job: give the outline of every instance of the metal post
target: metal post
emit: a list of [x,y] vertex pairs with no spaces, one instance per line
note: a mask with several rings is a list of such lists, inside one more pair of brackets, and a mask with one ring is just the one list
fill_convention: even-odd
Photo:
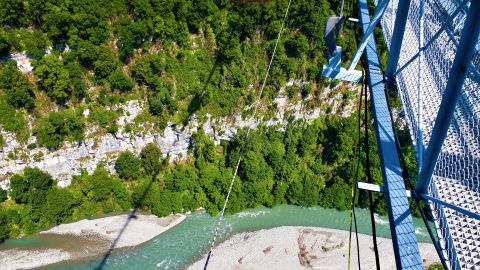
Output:
[[392,35],[388,61],[387,63],[386,74],[387,79],[390,80],[393,76],[397,67],[398,62],[400,54],[401,47],[403,39],[408,16],[408,11],[410,6],[411,0],[398,0],[398,6],[396,14],[396,17],[393,34]]
[[452,67],[450,71],[449,77],[439,110],[428,146],[424,156],[424,163],[420,173],[419,181],[416,188],[419,195],[426,193],[431,180],[434,168],[441,150],[456,107],[457,101],[461,94],[461,90],[467,74],[467,70],[471,61],[477,42],[480,31],[480,1],[471,1],[470,8],[467,15],[461,37]]
[[364,32],[364,34],[355,55],[348,69],[349,72],[355,69],[356,66],[362,54],[365,49],[370,38],[374,31],[374,29],[382,17],[388,5],[389,1],[390,0],[380,0],[375,10],[373,17],[370,22],[367,28]]

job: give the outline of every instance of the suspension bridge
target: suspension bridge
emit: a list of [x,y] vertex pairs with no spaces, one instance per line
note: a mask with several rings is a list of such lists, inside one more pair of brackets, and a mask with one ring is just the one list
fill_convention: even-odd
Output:
[[[424,221],[444,267],[448,269],[480,269],[480,44],[478,39],[480,31],[480,0],[374,0],[375,8],[372,17],[366,0],[357,0],[359,18],[343,18],[343,0],[340,15],[329,18],[325,32],[325,36],[330,55],[329,63],[323,67],[322,76],[345,81],[361,83],[368,85],[380,160],[382,168],[383,187],[358,182],[358,188],[385,192],[397,269],[423,269],[408,197],[413,197],[417,203],[424,201],[432,218],[435,229],[431,231],[424,212]],[[402,107],[402,115],[410,134],[419,168],[417,186],[412,186],[402,170],[402,156],[399,150],[395,127],[389,106],[387,89],[395,88],[400,96]],[[342,67],[342,48],[336,46],[335,37],[346,20],[359,24],[361,35],[356,53],[348,67]],[[375,26],[381,28],[389,55],[385,70],[380,65],[374,33]],[[215,230],[211,248],[205,263],[206,270],[235,178],[235,173]],[[363,56],[364,72],[355,69]],[[277,40],[278,44],[288,12],[288,7]],[[243,156],[241,153],[237,163],[236,172]],[[267,72],[260,96],[268,76]]]

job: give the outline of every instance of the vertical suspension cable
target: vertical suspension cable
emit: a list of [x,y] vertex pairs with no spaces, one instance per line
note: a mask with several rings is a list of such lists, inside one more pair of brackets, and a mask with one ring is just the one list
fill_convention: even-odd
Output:
[[[214,231],[214,236],[212,241],[210,247],[204,267],[204,270],[206,270],[213,250],[221,223],[223,220],[225,212],[228,202],[238,171],[242,158],[244,154],[244,148],[248,142],[249,135],[252,128],[251,124],[247,130],[245,137],[245,142],[241,149],[239,157],[235,167],[234,173],[224,202],[223,207],[220,213],[219,219]],[[285,26],[286,18],[287,18],[291,3],[292,0],[289,0],[287,8],[284,15],[281,27],[278,34],[269,64],[258,95],[253,105],[254,109],[253,114],[254,118],[258,109],[258,105],[260,102],[268,77],[277,49],[280,38]]]

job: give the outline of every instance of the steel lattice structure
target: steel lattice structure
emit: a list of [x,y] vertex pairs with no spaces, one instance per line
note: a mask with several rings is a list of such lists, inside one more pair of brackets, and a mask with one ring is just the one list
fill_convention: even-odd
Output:
[[[421,269],[422,267],[403,183],[394,136],[393,125],[390,118],[385,93],[385,83],[395,83],[403,105],[403,114],[416,150],[419,167],[419,176],[414,195],[427,203],[431,211],[436,229],[435,242],[444,265],[449,269],[480,269],[480,42],[480,0],[377,0],[374,15],[370,18],[367,0],[358,0],[363,36],[349,69],[341,67],[341,47],[329,49],[331,56],[328,65],[324,65],[323,76],[350,81],[358,81],[359,77],[354,68],[365,50],[372,105],[380,156],[394,249],[398,268],[405,269]],[[385,76],[381,72],[375,41],[372,32],[380,22],[389,53]],[[332,33],[325,38],[332,38]]]
[[[417,92],[419,82],[418,75],[420,20],[420,0],[411,0],[398,65],[395,72],[397,85],[402,102],[406,121],[409,128],[412,140],[416,143],[417,148],[423,146],[427,150],[431,139],[435,123],[457,51],[468,10],[471,5],[470,1],[438,0],[426,0],[424,12],[425,27],[423,33],[425,44],[421,59],[422,63],[420,93]],[[480,54],[477,46],[470,64],[467,68],[467,76],[459,91],[461,92],[455,108],[454,114],[433,171],[432,181],[428,185],[428,196],[476,213],[480,213],[480,65]],[[440,246],[447,265],[453,269],[480,269],[480,220],[441,204],[432,199],[429,203],[434,219]],[[381,22],[386,43],[390,48],[398,9],[399,0],[392,0],[389,5]],[[478,43],[478,37],[472,37],[472,42]],[[417,130],[422,130],[423,140]]]

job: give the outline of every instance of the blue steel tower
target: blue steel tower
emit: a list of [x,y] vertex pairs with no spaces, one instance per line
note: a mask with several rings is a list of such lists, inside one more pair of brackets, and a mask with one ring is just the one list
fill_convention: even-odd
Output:
[[[363,37],[349,68],[342,68],[340,58],[341,48],[337,47],[333,52],[329,64],[324,67],[323,76],[354,82],[361,80],[355,68],[360,57],[365,56],[373,112],[382,168],[383,188],[386,196],[393,244],[398,269],[423,269],[402,174],[394,134],[394,130],[385,92],[385,83],[395,84],[402,102],[402,114],[416,151],[419,166],[418,181],[412,193],[418,200],[423,200],[429,208],[437,234],[433,239],[443,263],[447,269],[480,269],[480,54],[479,50],[480,14],[480,0],[377,0],[374,15],[370,17],[366,0],[358,0]],[[380,23],[389,52],[387,66],[384,75],[379,63],[372,29]]]

